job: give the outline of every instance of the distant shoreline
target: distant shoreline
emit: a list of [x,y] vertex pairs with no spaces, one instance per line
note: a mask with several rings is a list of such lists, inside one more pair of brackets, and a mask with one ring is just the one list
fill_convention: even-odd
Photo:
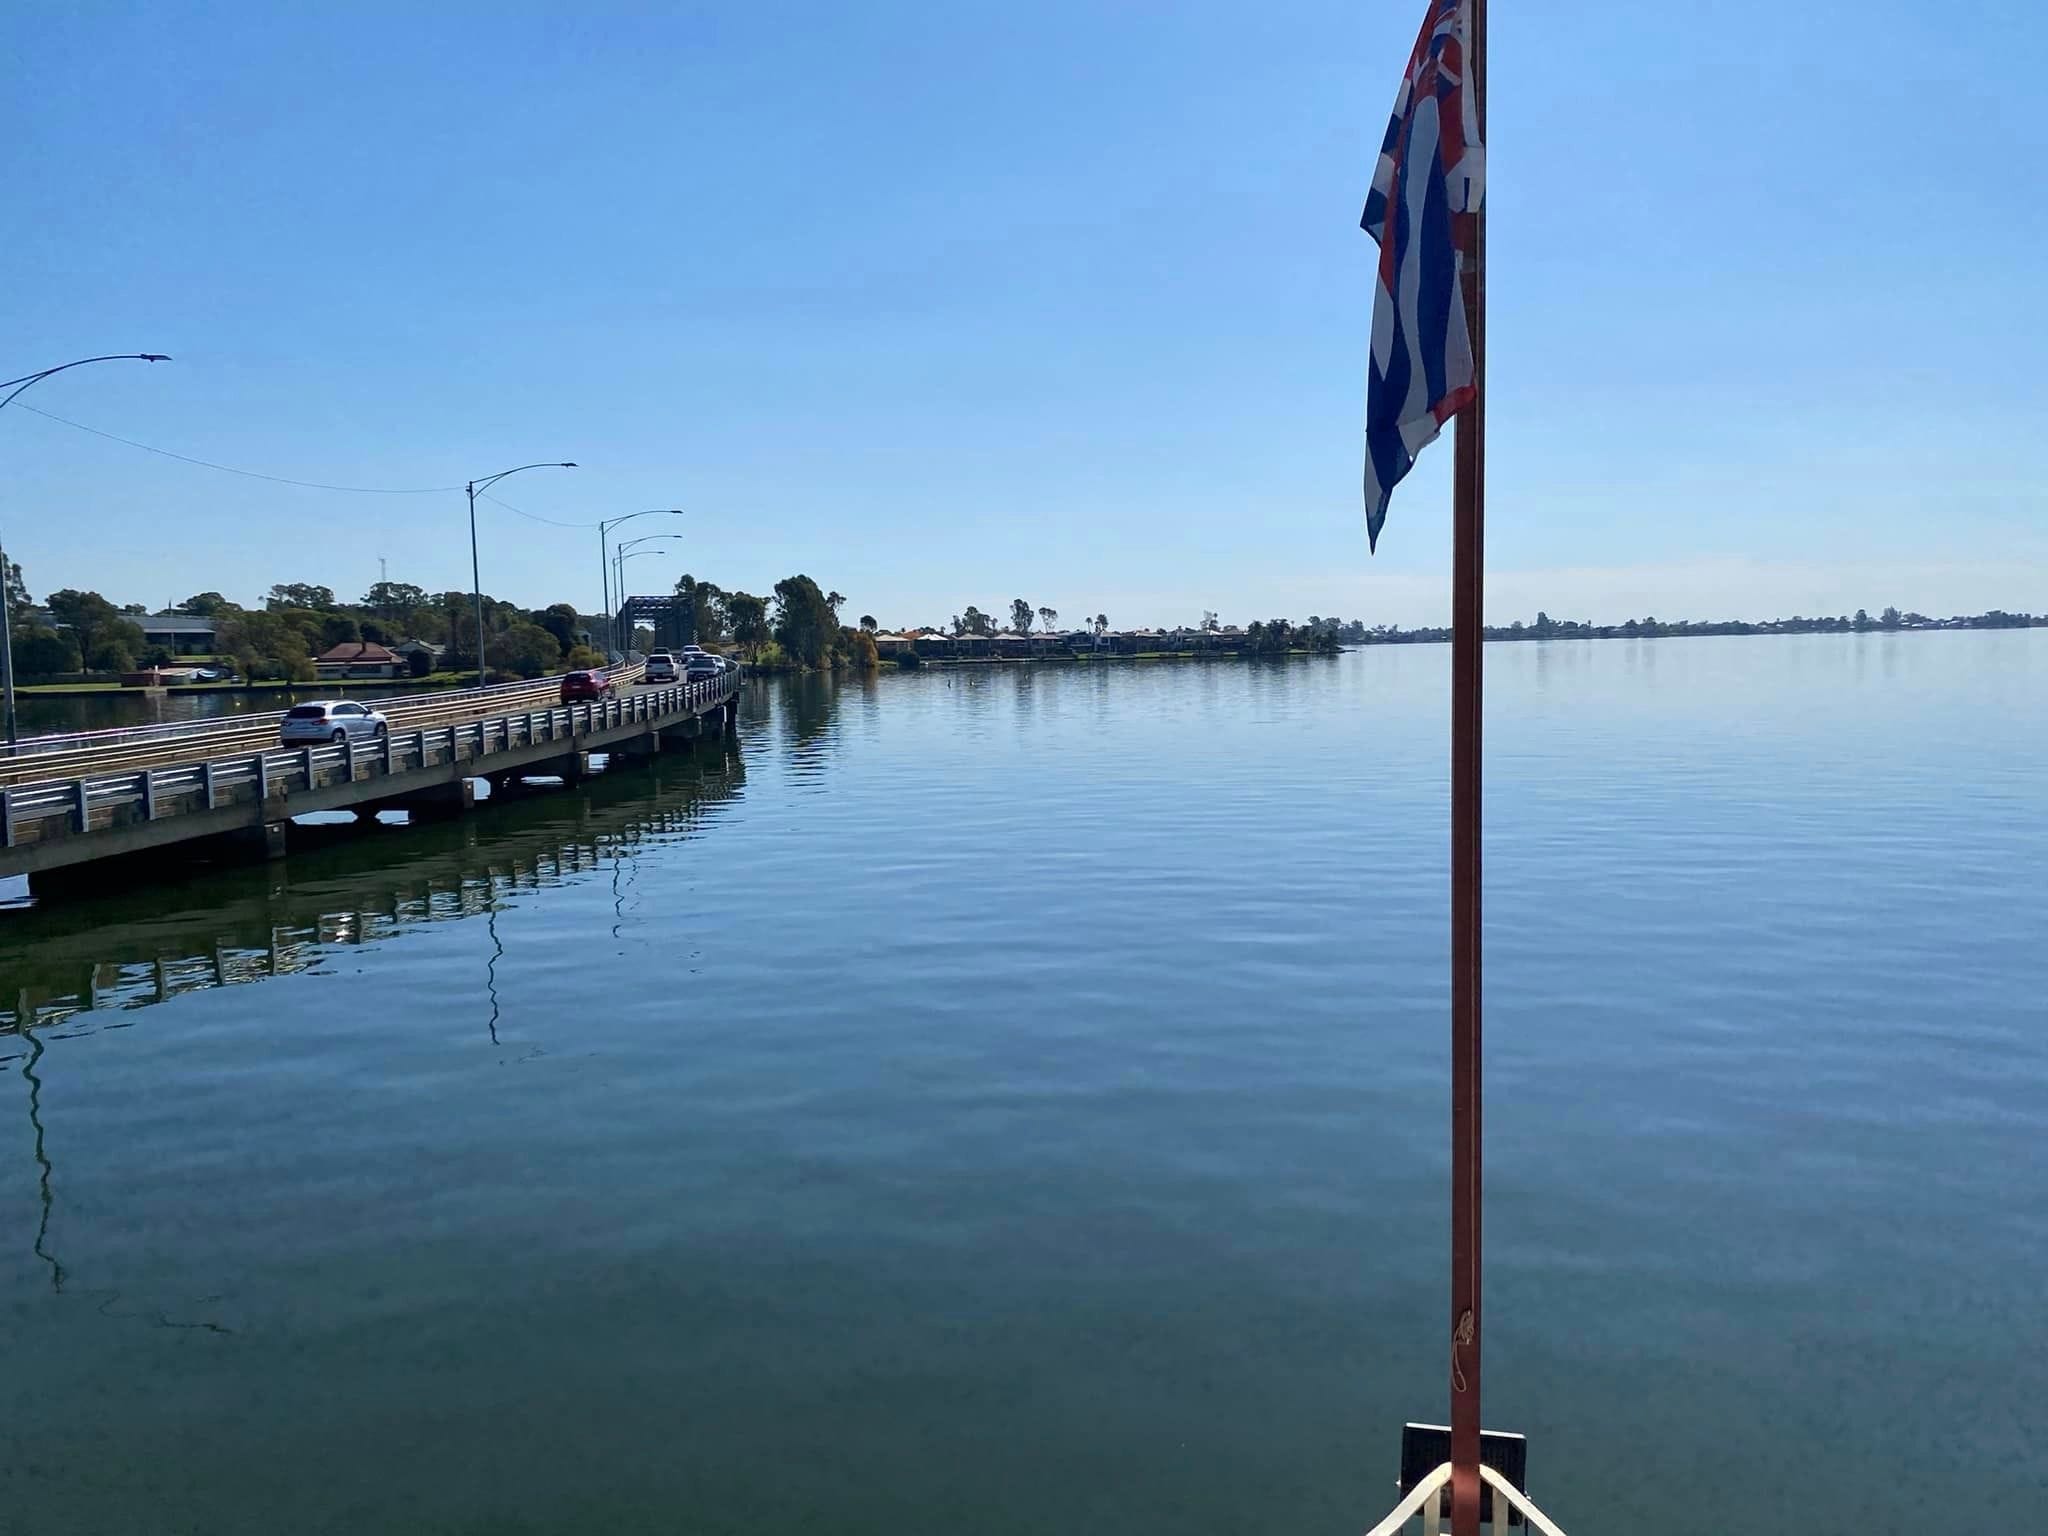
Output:
[[[1644,640],[1709,637],[1832,634],[1894,634],[2048,628],[2048,615],[1994,613],[1957,619],[1889,625],[1874,621],[1859,627],[1854,621],[1781,621],[1763,624],[1658,624],[1652,630],[1639,621],[1621,625],[1558,624],[1539,632],[1534,625],[1488,626],[1483,635],[1488,644],[1530,641]],[[1304,647],[1290,647],[1283,651],[1251,651],[1214,636],[1191,633],[1187,646],[1138,652],[1078,647],[1042,650],[1024,655],[923,656],[907,665],[888,655],[880,659],[881,670],[910,671],[937,668],[1159,661],[1252,660],[1332,654]],[[1433,629],[1366,631],[1363,638],[1348,636],[1339,642],[1343,651],[1377,646],[1449,644],[1450,629]],[[755,669],[765,673],[786,669],[771,666]]]
[[[2000,610],[1939,620],[1888,610],[1889,619],[1870,619],[1861,609],[1855,618],[1793,619],[1758,622],[1738,621],[1715,622],[1632,620],[1612,625],[1594,625],[1573,621],[1550,621],[1542,614],[1534,625],[1484,626],[1483,635],[1487,642],[1511,642],[1565,639],[1635,639],[1832,634],[1887,634],[2024,629],[2048,626],[2048,614],[2010,613]],[[1342,643],[1347,646],[1448,643],[1452,637],[1449,627],[1408,630],[1386,628],[1344,635]]]

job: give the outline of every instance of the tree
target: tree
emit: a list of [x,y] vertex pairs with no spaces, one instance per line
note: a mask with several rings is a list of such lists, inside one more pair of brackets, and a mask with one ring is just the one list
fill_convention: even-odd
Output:
[[716,646],[724,639],[731,620],[729,594],[714,583],[697,580],[687,573],[678,579],[675,589],[677,596],[685,601],[691,609],[691,639],[703,646]]
[[311,680],[316,674],[302,631],[277,613],[234,611],[223,615],[217,633],[218,647],[234,658],[242,676],[252,682],[261,679]]
[[774,589],[775,612],[772,633],[790,659],[802,667],[819,668],[828,666],[840,642],[840,628],[828,598],[808,576],[798,574],[778,582]]
[[996,625],[992,616],[983,613],[975,606],[969,605],[962,616],[955,621],[956,633],[979,636],[992,637],[996,632]]
[[588,645],[578,644],[567,653],[565,664],[570,670],[602,670],[607,664],[604,656],[596,649]]
[[324,612],[334,610],[336,603],[332,589],[323,585],[303,583],[280,583],[272,586],[266,599],[266,608],[273,610],[292,608],[310,609]]
[[40,623],[16,628],[13,633],[13,661],[16,672],[22,675],[45,676],[75,672],[81,669],[81,656],[74,639]]
[[1050,633],[1055,630],[1059,616],[1057,610],[1048,606],[1041,606],[1037,611],[1041,626],[1045,632]]
[[20,565],[10,559],[5,566],[5,598],[11,623],[18,626],[28,622],[27,610],[32,601],[28,592]]
[[107,637],[97,641],[86,657],[87,666],[90,670],[116,673],[127,673],[135,670],[134,650],[110,633]]
[[1859,632],[1864,632],[1873,627],[1872,622],[1865,609],[1859,607],[1854,616],[1854,628]]
[[430,601],[429,594],[414,584],[381,580],[371,586],[359,605],[386,618],[396,618],[417,608],[425,607]]
[[51,593],[47,605],[58,628],[71,634],[82,650],[89,650],[99,629],[120,617],[113,605],[96,592],[67,588]]
[[878,629],[877,621],[874,616],[865,614],[859,617],[859,627],[872,634]]
[[446,644],[450,636],[446,612],[432,604],[431,598],[428,603],[413,608],[397,622],[400,630],[407,637],[419,639],[431,644]]
[[1093,623],[1094,634],[1099,639],[1108,632],[1108,621],[1106,613],[1099,612],[1095,617]]
[[353,617],[343,614],[333,614],[320,621],[318,631],[319,646],[322,651],[343,645],[360,641],[363,637],[359,622]]
[[177,606],[176,612],[185,615],[200,617],[214,617],[236,607],[218,591],[207,591],[190,596]]
[[489,641],[486,655],[492,666],[529,678],[543,676],[561,661],[563,650],[550,631],[536,624],[521,620],[510,624],[501,635]]
[[423,678],[430,675],[434,667],[434,658],[427,649],[412,649],[404,654],[409,674],[416,678]]
[[88,669],[111,671],[133,670],[135,655],[145,647],[141,629],[97,592],[63,589],[51,594],[48,605],[55,622],[81,654]]
[[149,611],[146,605],[138,603],[130,603],[121,605],[118,611],[124,615],[132,617],[148,616]]
[[1027,635],[1032,627],[1034,616],[1034,609],[1028,601],[1020,597],[1013,600],[1010,606],[1012,630],[1019,635]]
[[1215,633],[1219,631],[1221,626],[1217,613],[1211,610],[1205,610],[1202,615],[1200,626],[1201,631],[1207,633]]
[[534,615],[534,622],[549,632],[554,637],[562,651],[566,652],[577,644],[577,635],[581,626],[579,617],[573,606],[565,603],[556,603]]
[[727,615],[733,641],[742,647],[750,659],[771,636],[767,613],[767,600],[756,595],[735,591],[726,598]]
[[1883,628],[1890,630],[1901,628],[1902,618],[1900,611],[1894,606],[1886,606],[1880,616],[1880,623]]
[[830,607],[836,619],[840,607],[845,603],[845,597],[836,591],[832,591],[825,596],[825,602]]
[[879,666],[879,655],[872,632],[862,628],[844,627],[841,634],[843,651],[850,666],[858,670],[872,672]]

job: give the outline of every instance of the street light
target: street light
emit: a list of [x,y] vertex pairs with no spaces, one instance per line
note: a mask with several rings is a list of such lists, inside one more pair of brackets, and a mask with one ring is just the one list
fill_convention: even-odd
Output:
[[[623,603],[625,588],[625,565],[630,559],[653,555],[657,556],[665,552],[659,550],[634,547],[639,545],[659,542],[664,539],[679,539],[681,535],[657,535],[630,541],[622,545],[614,556],[617,578],[618,593]],[[624,638],[630,642],[631,636],[629,632]],[[630,647],[621,645],[622,652]]]
[[626,596],[623,577],[623,568],[624,558],[627,552],[645,545],[666,541],[679,541],[684,537],[679,534],[658,534],[644,536],[623,542],[614,553],[614,560],[618,575],[617,585],[619,598],[623,602]]
[[[620,629],[617,614],[613,612],[614,596],[611,590],[612,579],[612,563],[608,548],[608,533],[611,528],[640,517],[654,515],[683,516],[683,509],[651,509],[599,521],[601,545],[601,576],[604,582],[603,601],[611,623],[612,649],[624,649],[619,645]],[[620,592],[616,596],[622,600],[624,593]]]
[[[9,570],[3,547],[0,547],[0,693],[4,693],[5,736],[10,747],[18,741],[14,677],[11,650],[11,604],[5,578]],[[87,364],[119,360],[165,361],[172,360],[167,354],[110,354],[75,360],[0,383],[0,389],[9,391],[0,401],[1,409],[30,387],[56,373]]]
[[468,497],[473,577],[473,597],[476,619],[478,651],[478,688],[485,686],[486,680],[485,664],[484,617],[481,600],[475,509],[475,500],[480,491],[511,475],[531,469],[545,467],[576,468],[577,464],[571,461],[537,463],[518,466],[468,483],[466,488]]

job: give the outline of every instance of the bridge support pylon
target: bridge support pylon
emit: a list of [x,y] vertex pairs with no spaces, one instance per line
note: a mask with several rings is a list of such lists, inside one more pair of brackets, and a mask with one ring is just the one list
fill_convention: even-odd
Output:
[[423,787],[386,801],[379,802],[377,808],[405,810],[412,819],[435,819],[461,816],[475,808],[475,788],[473,779],[465,776],[448,783]]

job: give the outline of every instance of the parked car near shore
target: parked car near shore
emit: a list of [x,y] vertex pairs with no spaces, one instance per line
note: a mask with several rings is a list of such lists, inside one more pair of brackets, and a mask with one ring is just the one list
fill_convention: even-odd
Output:
[[288,746],[342,741],[349,738],[381,738],[388,733],[388,721],[382,713],[362,704],[344,700],[329,700],[296,705],[285,711],[280,728],[280,741]]

